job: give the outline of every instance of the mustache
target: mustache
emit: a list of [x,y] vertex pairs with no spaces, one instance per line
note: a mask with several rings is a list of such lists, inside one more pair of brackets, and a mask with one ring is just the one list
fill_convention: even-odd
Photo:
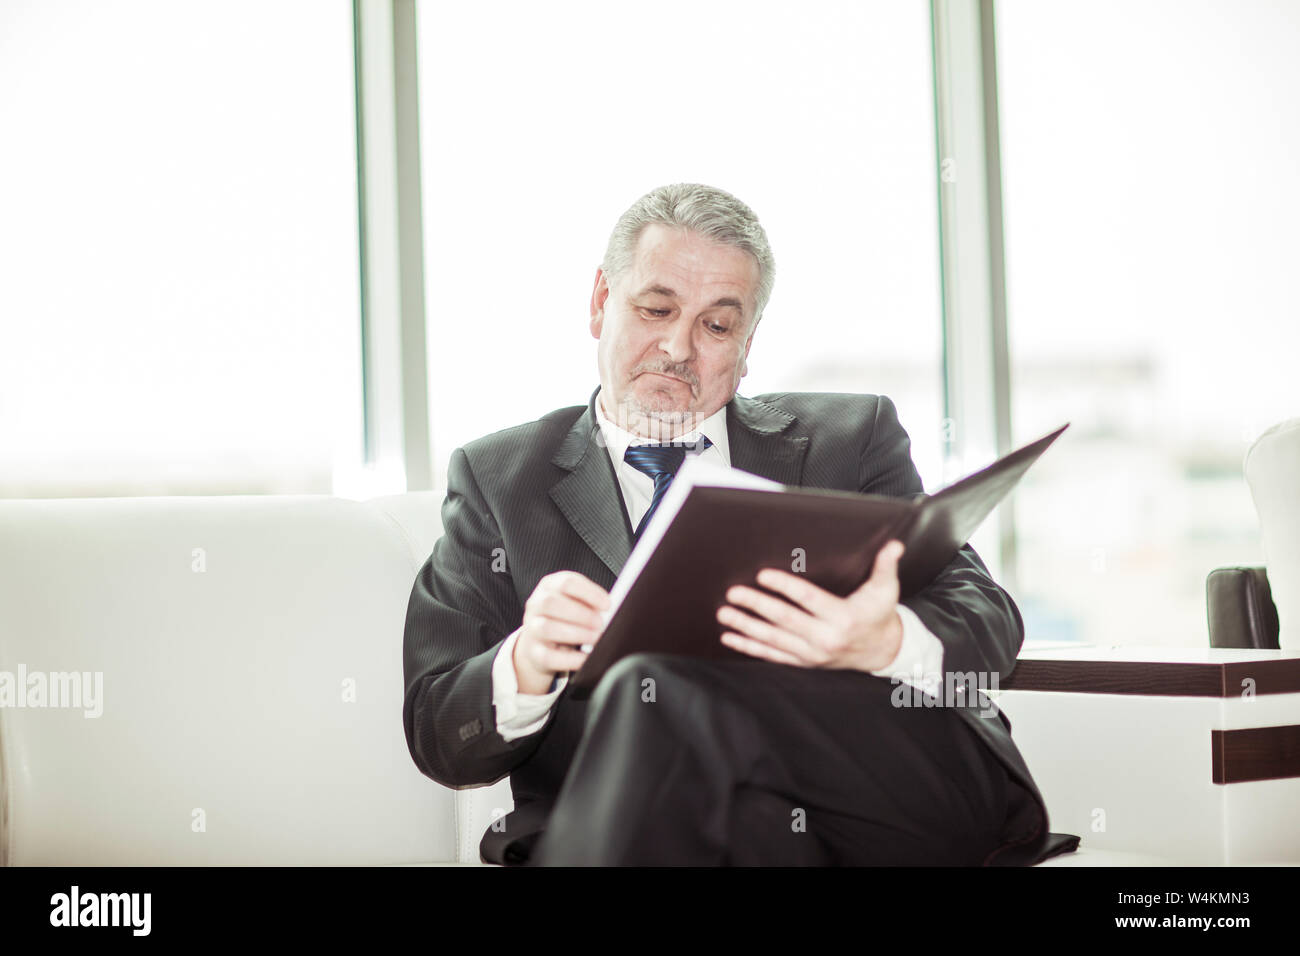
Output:
[[634,370],[633,377],[646,372],[657,373],[680,379],[690,385],[693,391],[698,390],[699,382],[693,371],[685,365],[669,364],[654,366],[639,366]]

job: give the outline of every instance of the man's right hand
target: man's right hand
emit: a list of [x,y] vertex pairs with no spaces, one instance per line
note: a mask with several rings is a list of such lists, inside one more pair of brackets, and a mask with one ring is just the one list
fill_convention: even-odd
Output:
[[576,571],[558,571],[541,578],[525,605],[523,621],[513,652],[513,663],[520,693],[541,695],[549,692],[555,675],[579,669],[588,656],[580,646],[595,643],[603,632],[604,622],[600,612],[609,607],[609,594],[593,581]]

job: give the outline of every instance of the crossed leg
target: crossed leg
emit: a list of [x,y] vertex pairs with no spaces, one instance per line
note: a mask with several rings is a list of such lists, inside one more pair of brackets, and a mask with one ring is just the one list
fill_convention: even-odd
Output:
[[977,865],[997,846],[1007,817],[1009,785],[1004,769],[951,708],[894,707],[891,681],[859,672],[803,669],[762,661],[706,661],[669,655],[639,654],[623,659],[605,675],[590,701],[584,733],[532,862],[545,865],[874,865]]

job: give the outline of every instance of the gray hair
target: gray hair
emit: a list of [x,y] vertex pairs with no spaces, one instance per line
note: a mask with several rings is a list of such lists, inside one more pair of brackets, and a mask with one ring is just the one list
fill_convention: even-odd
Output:
[[766,233],[751,209],[737,198],[723,190],[700,184],[673,184],[660,187],[642,196],[620,217],[611,234],[601,268],[611,283],[630,269],[641,232],[650,224],[660,224],[695,232],[712,241],[738,248],[753,256],[759,267],[755,322],[761,317],[773,289],[775,264]]

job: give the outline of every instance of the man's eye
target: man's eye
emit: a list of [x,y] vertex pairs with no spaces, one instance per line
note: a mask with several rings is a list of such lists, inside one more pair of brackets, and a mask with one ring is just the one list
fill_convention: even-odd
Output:
[[643,310],[649,314],[656,317],[664,317],[670,314],[670,310],[664,309],[650,309],[648,308]]
[[714,323],[709,325],[709,328],[713,331],[720,334],[728,331],[728,327],[722,326]]

